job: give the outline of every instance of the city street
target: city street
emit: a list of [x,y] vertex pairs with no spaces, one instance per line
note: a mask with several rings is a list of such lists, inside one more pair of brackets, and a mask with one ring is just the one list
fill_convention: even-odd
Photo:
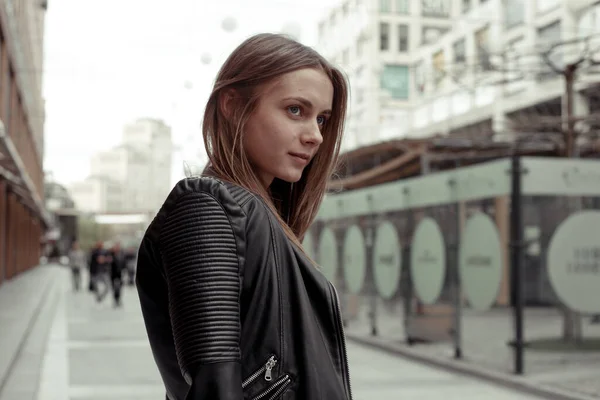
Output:
[[[60,282],[62,289],[55,317],[49,332],[49,340],[42,369],[38,400],[105,400],[164,399],[164,391],[153,362],[148,345],[134,287],[125,287],[123,308],[114,309],[109,296],[99,305],[87,291],[72,293],[67,273],[65,277]],[[405,399],[496,399],[526,400],[534,398],[464,377],[422,366],[385,353],[349,343],[350,362],[354,400],[376,399],[380,400]]]

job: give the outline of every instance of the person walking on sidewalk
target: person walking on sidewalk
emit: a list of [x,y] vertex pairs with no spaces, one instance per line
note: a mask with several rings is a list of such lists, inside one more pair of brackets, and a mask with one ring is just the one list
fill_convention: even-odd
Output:
[[121,306],[121,293],[123,281],[123,271],[125,268],[125,256],[120,246],[120,242],[116,242],[111,249],[109,253],[111,282],[112,286],[114,303],[115,308]]
[[176,184],[144,235],[138,255],[136,282],[149,341],[170,400],[314,399],[352,400],[348,364],[339,300],[335,289],[303,249],[302,240],[317,213],[338,155],[345,117],[348,91],[344,75],[314,50],[283,35],[258,34],[244,41],[229,57],[220,70],[204,112],[203,133],[209,163],[202,176],[184,179]]
[[107,294],[110,289],[110,278],[108,272],[108,267],[110,263],[110,259],[104,247],[104,243],[101,241],[97,241],[95,248],[91,251],[90,258],[90,280],[89,289],[95,294],[97,302],[101,302]]
[[75,291],[79,291],[81,284],[81,277],[82,271],[87,265],[86,256],[85,251],[81,249],[77,240],[74,240],[68,255],[70,268],[71,268],[73,288]]

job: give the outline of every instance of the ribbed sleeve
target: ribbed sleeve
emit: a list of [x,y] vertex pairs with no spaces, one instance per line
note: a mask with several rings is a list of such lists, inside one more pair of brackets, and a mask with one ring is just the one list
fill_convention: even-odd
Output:
[[228,216],[221,205],[211,194],[203,192],[194,192],[180,196],[168,214],[160,233],[160,245],[168,288],[170,313],[175,345],[179,363],[187,380],[193,380],[198,369],[205,364],[240,360],[240,309],[239,305],[240,289],[240,266],[236,245],[236,237]]

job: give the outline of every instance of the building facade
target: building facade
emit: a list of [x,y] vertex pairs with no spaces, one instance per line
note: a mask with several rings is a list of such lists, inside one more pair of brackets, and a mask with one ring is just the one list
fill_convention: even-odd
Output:
[[171,189],[171,171],[173,147],[170,128],[160,120],[148,119],[140,119],[124,128],[121,144],[110,149],[96,153],[90,161],[90,177],[83,181],[71,184],[69,189],[80,211],[98,213],[146,213],[157,212]]
[[[497,140],[511,140],[515,129],[525,120],[540,116],[560,117],[564,99],[565,85],[562,77],[550,69],[542,55],[554,46],[549,59],[560,68],[581,55],[585,41],[597,50],[600,33],[600,4],[596,0],[344,0],[319,25],[319,49],[347,72],[351,85],[351,99],[347,131],[343,151],[391,139],[452,134],[464,136],[485,135]],[[597,75],[585,70],[585,62],[575,84],[574,115],[583,116],[597,109],[596,88]],[[566,41],[574,41],[572,45],[557,45]]]
[[101,176],[90,176],[83,181],[74,183],[70,185],[68,190],[75,203],[75,207],[79,212],[86,213],[105,213],[123,209],[123,202],[124,198],[123,189],[123,184],[117,181]]
[[51,221],[44,205],[43,138],[43,128],[45,116],[42,87],[44,21],[47,3],[39,0],[2,0],[0,4],[0,222],[0,283],[39,264],[43,234]]

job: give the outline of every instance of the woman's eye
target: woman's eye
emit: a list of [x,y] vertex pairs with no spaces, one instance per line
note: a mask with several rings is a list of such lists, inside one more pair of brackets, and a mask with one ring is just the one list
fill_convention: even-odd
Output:
[[317,119],[318,124],[322,126],[326,124],[327,118],[324,116],[318,116]]
[[301,111],[299,106],[290,106],[289,108],[288,106],[288,111],[294,115],[296,115],[296,116],[300,114],[300,110]]

